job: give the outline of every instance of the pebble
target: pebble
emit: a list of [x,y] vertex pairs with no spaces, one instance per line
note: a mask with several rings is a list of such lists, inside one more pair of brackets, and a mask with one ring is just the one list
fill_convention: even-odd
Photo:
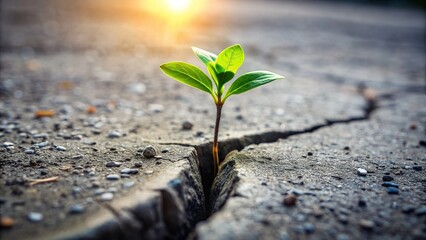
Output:
[[287,206],[294,206],[296,205],[297,199],[296,195],[292,194],[291,194],[287,196],[286,196],[283,201],[284,205]]
[[151,158],[157,155],[156,149],[153,146],[149,145],[143,150],[143,156],[147,158]]
[[48,141],[42,142],[41,142],[33,145],[39,148],[41,148],[45,147],[49,145],[49,142]]
[[383,185],[382,186],[386,187],[390,187],[399,188],[399,185],[395,183],[391,182],[385,182],[381,184]]
[[27,149],[23,152],[26,154],[33,154],[36,152],[32,149]]
[[34,133],[33,138],[48,138],[49,135],[45,133],[40,133],[42,134],[35,134]]
[[394,178],[393,177],[388,175],[384,175],[382,178],[383,181],[389,182],[394,180]]
[[135,184],[135,182],[131,181],[130,182],[126,182],[122,184],[122,188],[124,189],[128,189],[134,186]]
[[148,106],[148,110],[153,113],[159,113],[163,111],[164,111],[165,107],[163,105],[159,104],[151,104]]
[[426,205],[425,205],[421,207],[416,210],[415,213],[417,216],[422,216],[426,215]]
[[41,213],[35,212],[30,212],[27,216],[28,220],[32,222],[39,222],[43,220],[43,215]]
[[71,206],[69,210],[69,213],[72,214],[78,214],[83,213],[85,209],[83,205],[79,204],[75,204]]
[[413,169],[417,171],[422,171],[423,167],[418,165],[414,166],[413,165]]
[[46,169],[41,169],[40,171],[40,175],[43,175],[41,176],[46,175],[48,174],[48,170]]
[[373,221],[364,219],[363,219],[359,221],[359,225],[362,229],[367,230],[373,230],[375,225]]
[[140,171],[136,168],[131,168],[133,169],[129,168],[124,168],[126,169],[123,169],[119,172],[122,174],[138,174],[139,172]]
[[115,161],[111,161],[111,162],[106,163],[106,167],[118,167],[122,165],[122,162]]
[[120,138],[122,134],[120,132],[116,131],[110,131],[108,134],[108,138]]
[[367,206],[367,202],[365,200],[361,199],[358,201],[358,206],[361,207],[366,207]]
[[114,196],[113,193],[109,192],[105,192],[107,193],[103,193],[100,198],[102,201],[108,201],[112,200]]
[[134,165],[135,168],[141,168],[143,166],[143,162],[141,160],[140,162],[136,162]]
[[394,187],[388,187],[387,190],[388,194],[399,194],[399,189]]
[[106,179],[109,180],[113,180],[113,181],[121,179],[120,178],[120,176],[116,174],[110,174],[106,176]]
[[4,142],[3,145],[3,147],[10,147],[14,146],[14,143],[10,142]]
[[415,206],[411,205],[406,205],[402,207],[402,212],[405,213],[411,213],[415,211]]
[[72,189],[72,195],[76,196],[80,194],[82,192],[82,188],[81,187],[77,187],[75,185]]
[[360,176],[366,176],[367,174],[367,170],[360,168],[357,169],[357,174]]
[[100,195],[104,193],[105,193],[105,189],[101,188],[99,188],[95,190],[94,193],[96,195]]
[[4,216],[1,216],[0,219],[0,228],[9,228],[14,227],[12,226],[16,223],[15,222],[11,217]]
[[191,122],[187,121],[186,121],[182,123],[182,130],[191,130],[193,128],[193,124]]
[[146,175],[150,175],[153,174],[154,171],[152,170],[147,170],[144,172]]
[[67,149],[65,147],[61,146],[56,146],[56,150],[61,151],[66,151]]
[[315,230],[315,228],[313,224],[309,223],[305,223],[303,226],[305,233],[310,234],[314,232]]

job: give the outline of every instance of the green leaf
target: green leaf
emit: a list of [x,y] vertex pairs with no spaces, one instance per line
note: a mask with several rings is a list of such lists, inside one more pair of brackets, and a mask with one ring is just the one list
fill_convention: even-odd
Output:
[[160,65],[161,70],[169,76],[182,83],[209,93],[213,95],[212,83],[208,76],[198,68],[196,66],[183,62],[171,62]]
[[244,52],[242,48],[239,44],[236,44],[225,49],[219,54],[216,60],[216,66],[217,70],[219,73],[228,72],[228,71],[234,73],[235,75],[239,67],[243,64],[244,60]]
[[197,55],[200,60],[207,66],[208,66],[210,62],[214,62],[213,63],[216,61],[217,55],[196,47],[192,47],[193,52]]
[[254,71],[242,75],[233,82],[232,84],[229,88],[224,98],[224,100],[230,96],[234,94],[240,94],[260,86],[279,79],[283,79],[284,77],[274,73],[266,71]]
[[209,73],[213,79],[216,85],[217,87],[219,83],[218,78],[216,71],[215,64],[214,62],[209,62],[211,63],[207,64],[207,68]]

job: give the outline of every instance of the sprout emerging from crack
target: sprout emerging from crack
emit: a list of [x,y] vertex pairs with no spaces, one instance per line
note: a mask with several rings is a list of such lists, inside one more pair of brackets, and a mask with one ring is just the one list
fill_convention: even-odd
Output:
[[213,145],[212,149],[214,164],[214,175],[216,175],[220,164],[218,146],[218,135],[221,116],[222,107],[227,99],[232,95],[243,93],[260,86],[279,79],[283,79],[284,77],[274,73],[266,71],[254,71],[246,73],[237,78],[229,87],[225,92],[225,84],[229,82],[235,75],[237,71],[244,61],[244,52],[240,44],[236,44],[225,49],[218,55],[209,52],[195,47],[191,48],[202,62],[206,65],[210,78],[205,73],[195,66],[184,62],[171,62],[165,63],[160,66],[163,72],[172,78],[182,83],[203,91],[209,93],[213,99],[217,110]]

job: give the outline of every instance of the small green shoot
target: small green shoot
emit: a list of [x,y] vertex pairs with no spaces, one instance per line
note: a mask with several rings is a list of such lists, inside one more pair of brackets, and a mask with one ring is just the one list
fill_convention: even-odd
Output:
[[191,48],[202,62],[206,65],[210,78],[202,71],[195,66],[184,62],[171,62],[162,64],[160,67],[162,71],[172,78],[182,83],[203,91],[209,93],[215,102],[217,111],[213,145],[212,149],[214,164],[214,175],[216,175],[220,164],[218,146],[218,136],[222,107],[227,99],[232,95],[240,94],[260,86],[279,79],[283,79],[284,77],[274,73],[266,71],[255,71],[246,73],[237,78],[229,87],[225,92],[225,84],[229,82],[234,77],[244,61],[244,52],[240,44],[236,44],[225,49],[218,55],[209,52],[195,47]]

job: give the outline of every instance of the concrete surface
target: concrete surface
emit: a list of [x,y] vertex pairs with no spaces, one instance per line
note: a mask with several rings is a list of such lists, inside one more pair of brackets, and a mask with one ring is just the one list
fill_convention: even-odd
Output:
[[[0,229],[2,238],[83,238],[185,238],[218,239],[255,237],[360,239],[369,236],[376,238],[421,238],[425,235],[424,214],[416,214],[425,206],[424,189],[426,101],[425,96],[424,13],[418,10],[355,5],[307,2],[250,1],[218,2],[179,31],[169,33],[167,24],[143,10],[138,2],[130,1],[119,4],[113,1],[46,1],[39,2],[2,1],[1,17],[0,136],[1,181],[0,190],[2,219],[14,219],[13,227]],[[287,77],[246,94],[231,97],[225,107],[220,134],[221,159],[233,149],[244,150],[229,159],[209,196],[212,178],[210,149],[215,115],[213,102],[209,96],[168,79],[158,68],[162,62],[178,60],[187,61],[203,67],[189,49],[191,45],[215,52],[234,43],[242,43],[247,59],[240,72],[262,69],[276,72]],[[388,195],[380,180],[388,172],[399,186],[399,195]],[[283,206],[282,201],[294,189],[301,193],[294,208]],[[35,111],[50,108],[56,113],[51,117],[36,119]],[[59,176],[59,181],[30,186],[32,180]],[[152,144],[157,150],[157,157],[143,157],[143,149]],[[138,168],[137,174],[120,175],[123,168]],[[366,178],[355,175],[358,167],[368,171]],[[182,125],[186,120],[193,124],[192,130],[183,130]],[[215,212],[209,219],[194,226],[206,217],[211,207]],[[43,219],[37,222],[31,212],[42,213]],[[109,174],[118,174],[119,180],[107,180]],[[366,202],[366,207],[358,207],[359,198]],[[99,201],[109,197],[113,192],[113,201]],[[373,222],[358,222],[364,218]],[[413,166],[423,167],[418,172]],[[112,167],[116,161],[120,166]]]

